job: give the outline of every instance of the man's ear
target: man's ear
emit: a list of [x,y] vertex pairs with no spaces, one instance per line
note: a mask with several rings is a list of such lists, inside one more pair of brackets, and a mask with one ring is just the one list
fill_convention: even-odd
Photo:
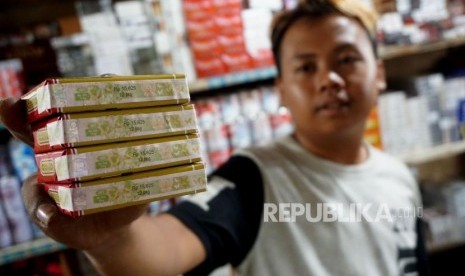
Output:
[[278,92],[279,97],[280,101],[280,106],[286,106],[286,102],[285,95],[282,82],[281,77],[278,75],[275,79],[275,86]]
[[387,86],[386,79],[386,73],[384,64],[383,60],[379,59],[377,61],[376,86],[378,93],[380,93],[386,90]]

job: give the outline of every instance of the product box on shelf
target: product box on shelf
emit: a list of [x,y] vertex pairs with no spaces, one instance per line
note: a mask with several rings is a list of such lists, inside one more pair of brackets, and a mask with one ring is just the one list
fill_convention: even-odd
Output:
[[12,59],[0,61],[0,98],[15,97],[20,97],[23,93],[25,86],[23,75],[23,67],[22,63],[20,59]]
[[228,139],[229,135],[228,125],[219,122],[212,124],[208,129],[204,130],[202,134],[204,135],[209,151],[209,156],[210,165],[215,169],[221,166],[231,156],[232,150]]
[[2,175],[0,178],[0,198],[3,205],[3,209],[5,213],[10,229],[11,235],[14,243],[20,243],[28,241],[33,239],[33,234],[31,225],[29,221],[25,210],[23,204],[21,197],[21,190],[19,181],[17,177],[9,175]]
[[190,104],[186,105],[179,105],[160,107],[95,112],[83,113],[60,114],[49,119],[33,125],[34,149],[37,153],[48,151],[57,150],[65,148],[125,141],[193,133],[197,131],[196,117],[193,105]]
[[196,75],[200,78],[204,78],[216,75],[226,74],[227,73],[227,69],[226,65],[222,62],[221,58],[215,57],[211,57],[213,58],[195,58],[195,62],[194,63],[196,70]]
[[190,99],[186,78],[184,74],[172,74],[170,75],[150,75],[128,76],[108,76],[81,78],[67,78],[47,79],[21,98],[26,101],[29,121],[37,121],[43,118],[59,113],[67,113],[84,112],[113,109],[122,109],[187,103]]
[[253,69],[254,65],[252,60],[248,54],[244,51],[245,52],[231,53],[224,53],[221,57],[222,62],[224,63],[227,69],[227,71],[231,73],[236,72],[245,71]]
[[[263,55],[251,55],[246,46],[247,42],[244,36],[244,27],[242,15],[242,1],[238,0],[221,1],[211,0],[184,0],[183,3],[187,34],[192,52],[196,74],[199,78],[203,78],[237,72],[246,71],[258,67],[267,66],[269,63]],[[268,27],[266,27],[265,33],[267,33]]]
[[24,143],[17,139],[11,139],[8,143],[8,148],[10,157],[11,165],[15,174],[22,183],[29,177],[37,172],[37,168],[34,157],[34,153],[33,149]]
[[1,204],[0,207],[0,248],[7,247],[13,244],[13,241],[10,229],[9,228],[8,221],[6,217],[6,215],[3,209],[4,209]]
[[188,134],[168,137],[98,145],[64,149],[65,150],[36,154],[36,162],[38,166],[38,181],[46,183],[65,182],[76,180],[85,181],[97,178],[119,175],[126,173],[142,171],[190,163],[201,161],[200,142],[197,134]]
[[108,178],[86,182],[76,182],[68,184],[43,184],[48,194],[52,197],[63,212],[74,217],[145,203],[205,191],[207,181],[203,163],[194,163],[194,164],[179,166],[122,176]]
[[366,141],[372,145],[377,148],[382,149],[382,142],[381,137],[378,110],[376,106],[371,112],[367,120],[364,133],[364,137],[365,141]]

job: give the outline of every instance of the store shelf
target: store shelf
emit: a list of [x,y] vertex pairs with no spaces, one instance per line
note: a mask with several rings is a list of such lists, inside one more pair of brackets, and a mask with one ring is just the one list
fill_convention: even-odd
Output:
[[63,244],[58,243],[48,238],[42,238],[29,242],[23,243],[9,247],[3,248],[0,249],[0,265],[4,265],[12,262],[32,257],[54,252],[62,250],[66,248]]
[[382,47],[380,49],[380,57],[385,60],[423,53],[426,53],[458,46],[465,45],[465,37],[456,37],[458,38],[439,40],[441,41],[432,42],[423,44],[413,45],[390,46]]
[[231,86],[245,84],[257,81],[268,80],[276,76],[277,72],[275,67],[269,67],[271,68],[266,68],[254,70],[240,72],[226,75],[218,76],[209,78],[199,79],[189,84],[191,94],[192,93],[196,93],[213,89],[225,88]]
[[[213,89],[217,89],[224,88],[236,85],[246,84],[252,82],[266,80],[276,77],[277,72],[275,67],[269,67],[271,68],[266,68],[247,71],[230,74],[208,78],[200,79],[194,81],[189,84],[191,93],[196,93]],[[380,57],[385,60],[408,56],[421,53],[425,53],[445,49],[462,45],[465,45],[465,37],[458,37],[458,38],[442,40],[440,41],[416,45],[387,46],[380,48]]]
[[456,241],[447,243],[443,244],[437,245],[427,243],[426,246],[427,252],[431,254],[439,253],[450,250],[465,246],[465,241]]
[[412,165],[418,165],[429,162],[446,158],[454,156],[465,152],[465,141],[460,141],[441,145],[428,149],[418,150],[407,153],[399,156],[405,163]]

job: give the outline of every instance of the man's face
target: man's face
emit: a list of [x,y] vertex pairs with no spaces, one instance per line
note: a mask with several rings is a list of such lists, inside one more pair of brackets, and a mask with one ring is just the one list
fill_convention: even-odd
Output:
[[385,88],[384,72],[382,63],[377,61],[374,56],[371,43],[366,32],[357,21],[340,15],[331,15],[316,19],[300,19],[293,24],[284,36],[281,47],[281,75],[276,82],[281,97],[281,101],[290,111],[293,117],[298,135],[309,135],[361,134],[364,128],[365,121],[371,110],[376,103],[378,92]]

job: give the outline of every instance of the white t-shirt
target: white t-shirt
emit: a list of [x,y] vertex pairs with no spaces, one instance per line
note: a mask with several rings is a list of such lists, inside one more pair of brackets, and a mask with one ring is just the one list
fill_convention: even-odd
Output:
[[421,201],[417,184],[406,166],[397,160],[368,145],[369,158],[364,162],[356,165],[343,165],[320,158],[308,152],[291,137],[286,137],[269,145],[238,151],[234,158],[212,176],[207,193],[194,196],[170,213],[176,216],[197,234],[207,249],[207,261],[191,274],[206,274],[205,267],[220,265],[225,262],[231,262],[237,269],[238,275],[407,275],[415,275],[418,270],[416,252],[418,241],[416,223],[420,211]]
[[[369,159],[358,165],[343,165],[319,158],[309,153],[291,138],[287,137],[268,148],[253,149],[242,153],[256,162],[263,173],[265,197],[265,203],[272,203],[264,209],[264,221],[259,232],[256,243],[238,270],[243,275],[358,275],[403,275],[402,271],[410,262],[415,262],[414,251],[417,242],[415,222],[417,217],[411,215],[404,218],[397,218],[395,214],[405,211],[413,213],[420,204],[420,198],[416,183],[406,167],[400,162],[369,146]],[[271,222],[272,205],[277,205],[278,213],[280,209],[279,203],[282,211],[287,211],[287,221],[292,220],[290,214],[293,209],[296,222]],[[331,216],[323,214],[331,206],[341,215],[332,223]],[[411,251],[411,254],[405,253],[407,258],[399,258],[403,251]],[[296,216],[301,213],[302,206],[305,206],[304,215]],[[282,203],[299,203],[286,206]]]

